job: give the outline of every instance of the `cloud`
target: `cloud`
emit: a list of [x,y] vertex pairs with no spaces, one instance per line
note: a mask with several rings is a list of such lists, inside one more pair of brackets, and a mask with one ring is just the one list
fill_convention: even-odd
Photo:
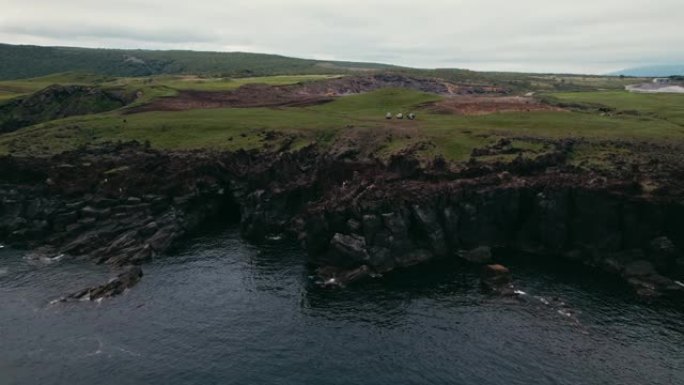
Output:
[[128,48],[235,50],[275,53],[293,56],[346,60],[388,62],[394,64],[425,67],[456,67],[476,69],[560,72],[606,72],[637,64],[684,62],[684,30],[680,18],[684,11],[684,2],[677,0],[601,0],[546,1],[538,0],[434,0],[417,4],[412,0],[253,0],[249,1],[201,0],[192,1],[166,0],[99,2],[89,0],[4,0],[3,12],[0,16],[0,41],[12,43]]
[[35,27],[30,27],[24,24],[18,25],[9,25],[1,30],[5,33],[20,36],[29,36],[41,38],[48,37],[61,41],[71,41],[92,38],[131,41],[137,41],[151,43],[180,44],[191,43],[218,43],[216,36],[204,31],[190,29],[158,27],[152,28],[145,26],[132,26],[125,28],[112,24],[108,25],[98,24],[82,23],[65,26],[43,25]]

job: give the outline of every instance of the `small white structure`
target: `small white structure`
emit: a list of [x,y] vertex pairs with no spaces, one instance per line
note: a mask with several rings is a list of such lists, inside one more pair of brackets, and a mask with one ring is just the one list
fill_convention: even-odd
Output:
[[407,117],[410,120],[415,120],[416,116],[414,113],[409,113]]
[[653,83],[656,84],[667,84],[671,82],[671,79],[667,78],[655,78],[654,80],[653,78]]
[[398,113],[396,116],[396,118],[401,120],[401,119],[405,118],[404,117],[403,113]]
[[390,112],[387,112],[387,114],[385,116],[386,119],[391,120],[393,116],[394,115]]

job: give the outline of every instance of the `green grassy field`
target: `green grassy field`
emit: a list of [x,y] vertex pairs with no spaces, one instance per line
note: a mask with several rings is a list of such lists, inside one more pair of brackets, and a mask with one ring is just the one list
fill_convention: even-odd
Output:
[[[440,100],[440,96],[402,89],[384,89],[366,94],[346,96],[324,105],[294,108],[232,108],[163,112],[153,112],[125,115],[120,111],[56,120],[0,136],[0,152],[21,155],[51,154],[80,146],[120,140],[149,141],[153,147],[164,149],[197,149],[204,148],[228,150],[269,147],[276,148],[287,138],[293,139],[292,148],[315,142],[322,146],[356,146],[380,155],[387,155],[407,147],[427,142],[432,144],[421,150],[426,155],[441,154],[452,160],[466,160],[473,148],[494,142],[502,137],[520,137],[519,146],[532,148],[536,146],[532,141],[527,143],[524,138],[582,138],[592,141],[619,140],[635,140],[661,143],[684,142],[684,128],[679,125],[684,99],[681,95],[655,95],[602,92],[553,94],[557,99],[602,104],[615,108],[641,111],[641,114],[609,115],[578,111],[499,113],[480,116],[462,116],[431,113],[422,106]],[[417,112],[417,121],[385,120],[386,111],[399,112]],[[254,81],[282,84],[310,79],[298,77],[258,79]],[[281,134],[277,139],[266,141],[262,134],[272,130]],[[159,89],[174,90],[166,85]]]
[[563,101],[577,103],[587,103],[598,104],[615,109],[617,112],[628,113],[667,121],[684,126],[684,94],[655,94],[633,93],[625,91],[606,91],[602,92],[588,92],[558,93],[551,95],[557,99]]

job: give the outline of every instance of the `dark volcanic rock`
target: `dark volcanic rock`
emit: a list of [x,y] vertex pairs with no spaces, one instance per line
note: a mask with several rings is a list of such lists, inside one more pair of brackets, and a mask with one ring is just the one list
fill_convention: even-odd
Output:
[[[489,166],[471,165],[457,169],[438,164],[435,168],[425,167],[408,155],[397,155],[386,165],[376,160],[352,161],[317,153],[313,146],[291,153],[274,154],[253,152],[219,153],[197,152],[161,153],[133,143],[62,154],[49,159],[0,157],[0,243],[32,249],[46,245],[57,254],[76,256],[117,267],[142,264],[167,252],[179,238],[220,223],[240,223],[244,237],[257,242],[285,237],[301,240],[322,282],[343,284],[441,258],[462,258],[477,263],[491,263],[491,248],[528,252],[551,258],[564,258],[622,276],[642,295],[681,295],[676,282],[684,276],[681,247],[684,243],[684,208],[681,203],[682,191],[674,178],[671,187],[657,195],[646,195],[634,187],[633,178],[598,176],[563,166],[563,156],[525,164],[518,162]],[[559,162],[551,173],[546,170],[552,161]],[[121,285],[103,291],[117,294]]]

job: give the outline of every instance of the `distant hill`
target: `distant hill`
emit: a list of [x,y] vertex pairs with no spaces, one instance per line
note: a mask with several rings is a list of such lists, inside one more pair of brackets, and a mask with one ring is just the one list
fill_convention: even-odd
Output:
[[684,64],[679,65],[663,65],[647,66],[631,68],[620,71],[615,72],[610,75],[619,75],[641,77],[667,77],[671,76],[684,75]]
[[167,74],[201,74],[223,76],[258,76],[304,74],[328,74],[397,68],[393,66],[383,64],[309,60],[273,55],[235,52],[213,52],[177,51],[98,49],[62,47],[52,47],[0,44],[0,80],[29,78],[70,71],[78,71],[101,75],[118,76],[143,76]]

